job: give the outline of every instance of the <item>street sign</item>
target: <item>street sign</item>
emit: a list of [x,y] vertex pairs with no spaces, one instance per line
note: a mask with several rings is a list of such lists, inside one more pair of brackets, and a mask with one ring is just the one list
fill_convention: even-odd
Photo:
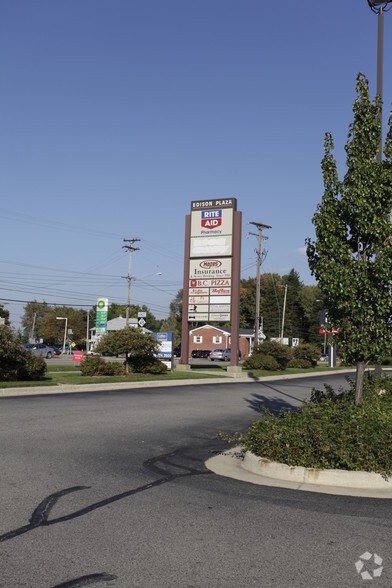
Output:
[[146,318],[146,312],[144,312],[140,311],[139,313],[138,311],[138,318]]
[[145,323],[146,325],[146,320],[145,322],[144,318],[139,318],[138,323],[140,327],[144,327]]

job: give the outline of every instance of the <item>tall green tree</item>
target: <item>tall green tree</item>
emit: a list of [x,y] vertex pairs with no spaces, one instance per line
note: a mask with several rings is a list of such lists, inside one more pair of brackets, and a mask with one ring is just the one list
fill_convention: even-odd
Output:
[[169,309],[169,317],[161,322],[160,331],[163,332],[173,332],[173,349],[177,349],[181,346],[182,324],[182,313],[183,295],[183,291],[181,288],[177,293],[176,297],[171,301]]
[[384,355],[391,353],[392,341],[391,317],[392,313],[391,293],[392,285],[391,209],[392,205],[392,116],[390,116],[384,150],[385,159],[380,163],[376,159],[380,143],[381,131],[380,116],[382,108],[380,97],[370,100],[368,82],[362,74],[358,74],[356,86],[356,98],[353,108],[354,118],[349,127],[348,139],[345,147],[347,169],[343,181],[339,181],[336,162],[333,156],[333,140],[331,134],[327,132],[324,143],[324,155],[321,165],[324,184],[324,193],[313,219],[317,241],[307,240],[307,251],[310,268],[317,279],[329,312],[329,325],[339,329],[338,339],[342,344],[345,359],[357,364],[355,403],[361,404],[365,369],[369,362],[380,362]]

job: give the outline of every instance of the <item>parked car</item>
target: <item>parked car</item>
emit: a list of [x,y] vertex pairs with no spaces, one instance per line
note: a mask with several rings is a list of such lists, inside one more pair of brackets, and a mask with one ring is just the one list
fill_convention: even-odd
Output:
[[[225,349],[223,353],[223,360],[229,362],[231,359],[231,349],[229,348],[230,349]],[[241,354],[239,350],[238,351],[238,359],[241,359]]]
[[208,358],[210,355],[210,350],[206,350],[198,349],[197,350],[193,350],[191,353],[191,357],[194,358]]
[[224,352],[227,350],[223,349],[216,349],[212,351],[211,351],[209,355],[209,358],[211,361],[218,360],[224,361]]
[[51,346],[53,349],[55,357],[56,356],[60,355],[62,353],[62,349],[61,349],[56,346]]
[[328,361],[328,354],[321,354],[320,359],[320,361]]
[[[227,349],[217,349],[211,352],[209,358],[210,356],[211,361],[214,361],[215,359],[229,362],[231,359],[231,349],[229,348]],[[240,351],[238,351],[238,355],[239,359],[241,359],[241,355]]]
[[35,355],[44,357],[48,359],[52,358],[55,355],[54,348],[50,346],[48,346],[44,344],[40,344],[36,343],[38,344],[27,344],[23,345],[23,348],[27,351],[29,351]]

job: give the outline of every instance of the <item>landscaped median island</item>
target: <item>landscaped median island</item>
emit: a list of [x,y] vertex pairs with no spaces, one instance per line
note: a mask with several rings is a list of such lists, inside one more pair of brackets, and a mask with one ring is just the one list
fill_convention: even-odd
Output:
[[313,390],[310,401],[304,402],[296,411],[282,410],[276,415],[266,409],[262,411],[261,419],[253,421],[245,434],[235,434],[219,433],[221,438],[241,446],[244,450],[259,458],[287,466],[309,468],[320,470],[341,470],[379,473],[385,479],[391,479],[392,471],[392,379],[385,376],[378,378],[370,376],[364,381],[363,405],[355,405],[355,383],[350,381],[350,390],[336,393],[327,385],[324,391]]

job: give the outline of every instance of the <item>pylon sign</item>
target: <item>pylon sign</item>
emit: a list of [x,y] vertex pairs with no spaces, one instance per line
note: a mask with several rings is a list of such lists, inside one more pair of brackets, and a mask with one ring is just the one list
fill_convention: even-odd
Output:
[[238,203],[234,197],[227,199],[217,199],[191,202],[189,261],[188,302],[188,322],[198,321],[205,322],[215,321],[226,322],[231,318],[233,236],[233,218]]
[[108,304],[108,298],[97,298],[96,317],[96,334],[98,335],[107,334],[107,326]]

